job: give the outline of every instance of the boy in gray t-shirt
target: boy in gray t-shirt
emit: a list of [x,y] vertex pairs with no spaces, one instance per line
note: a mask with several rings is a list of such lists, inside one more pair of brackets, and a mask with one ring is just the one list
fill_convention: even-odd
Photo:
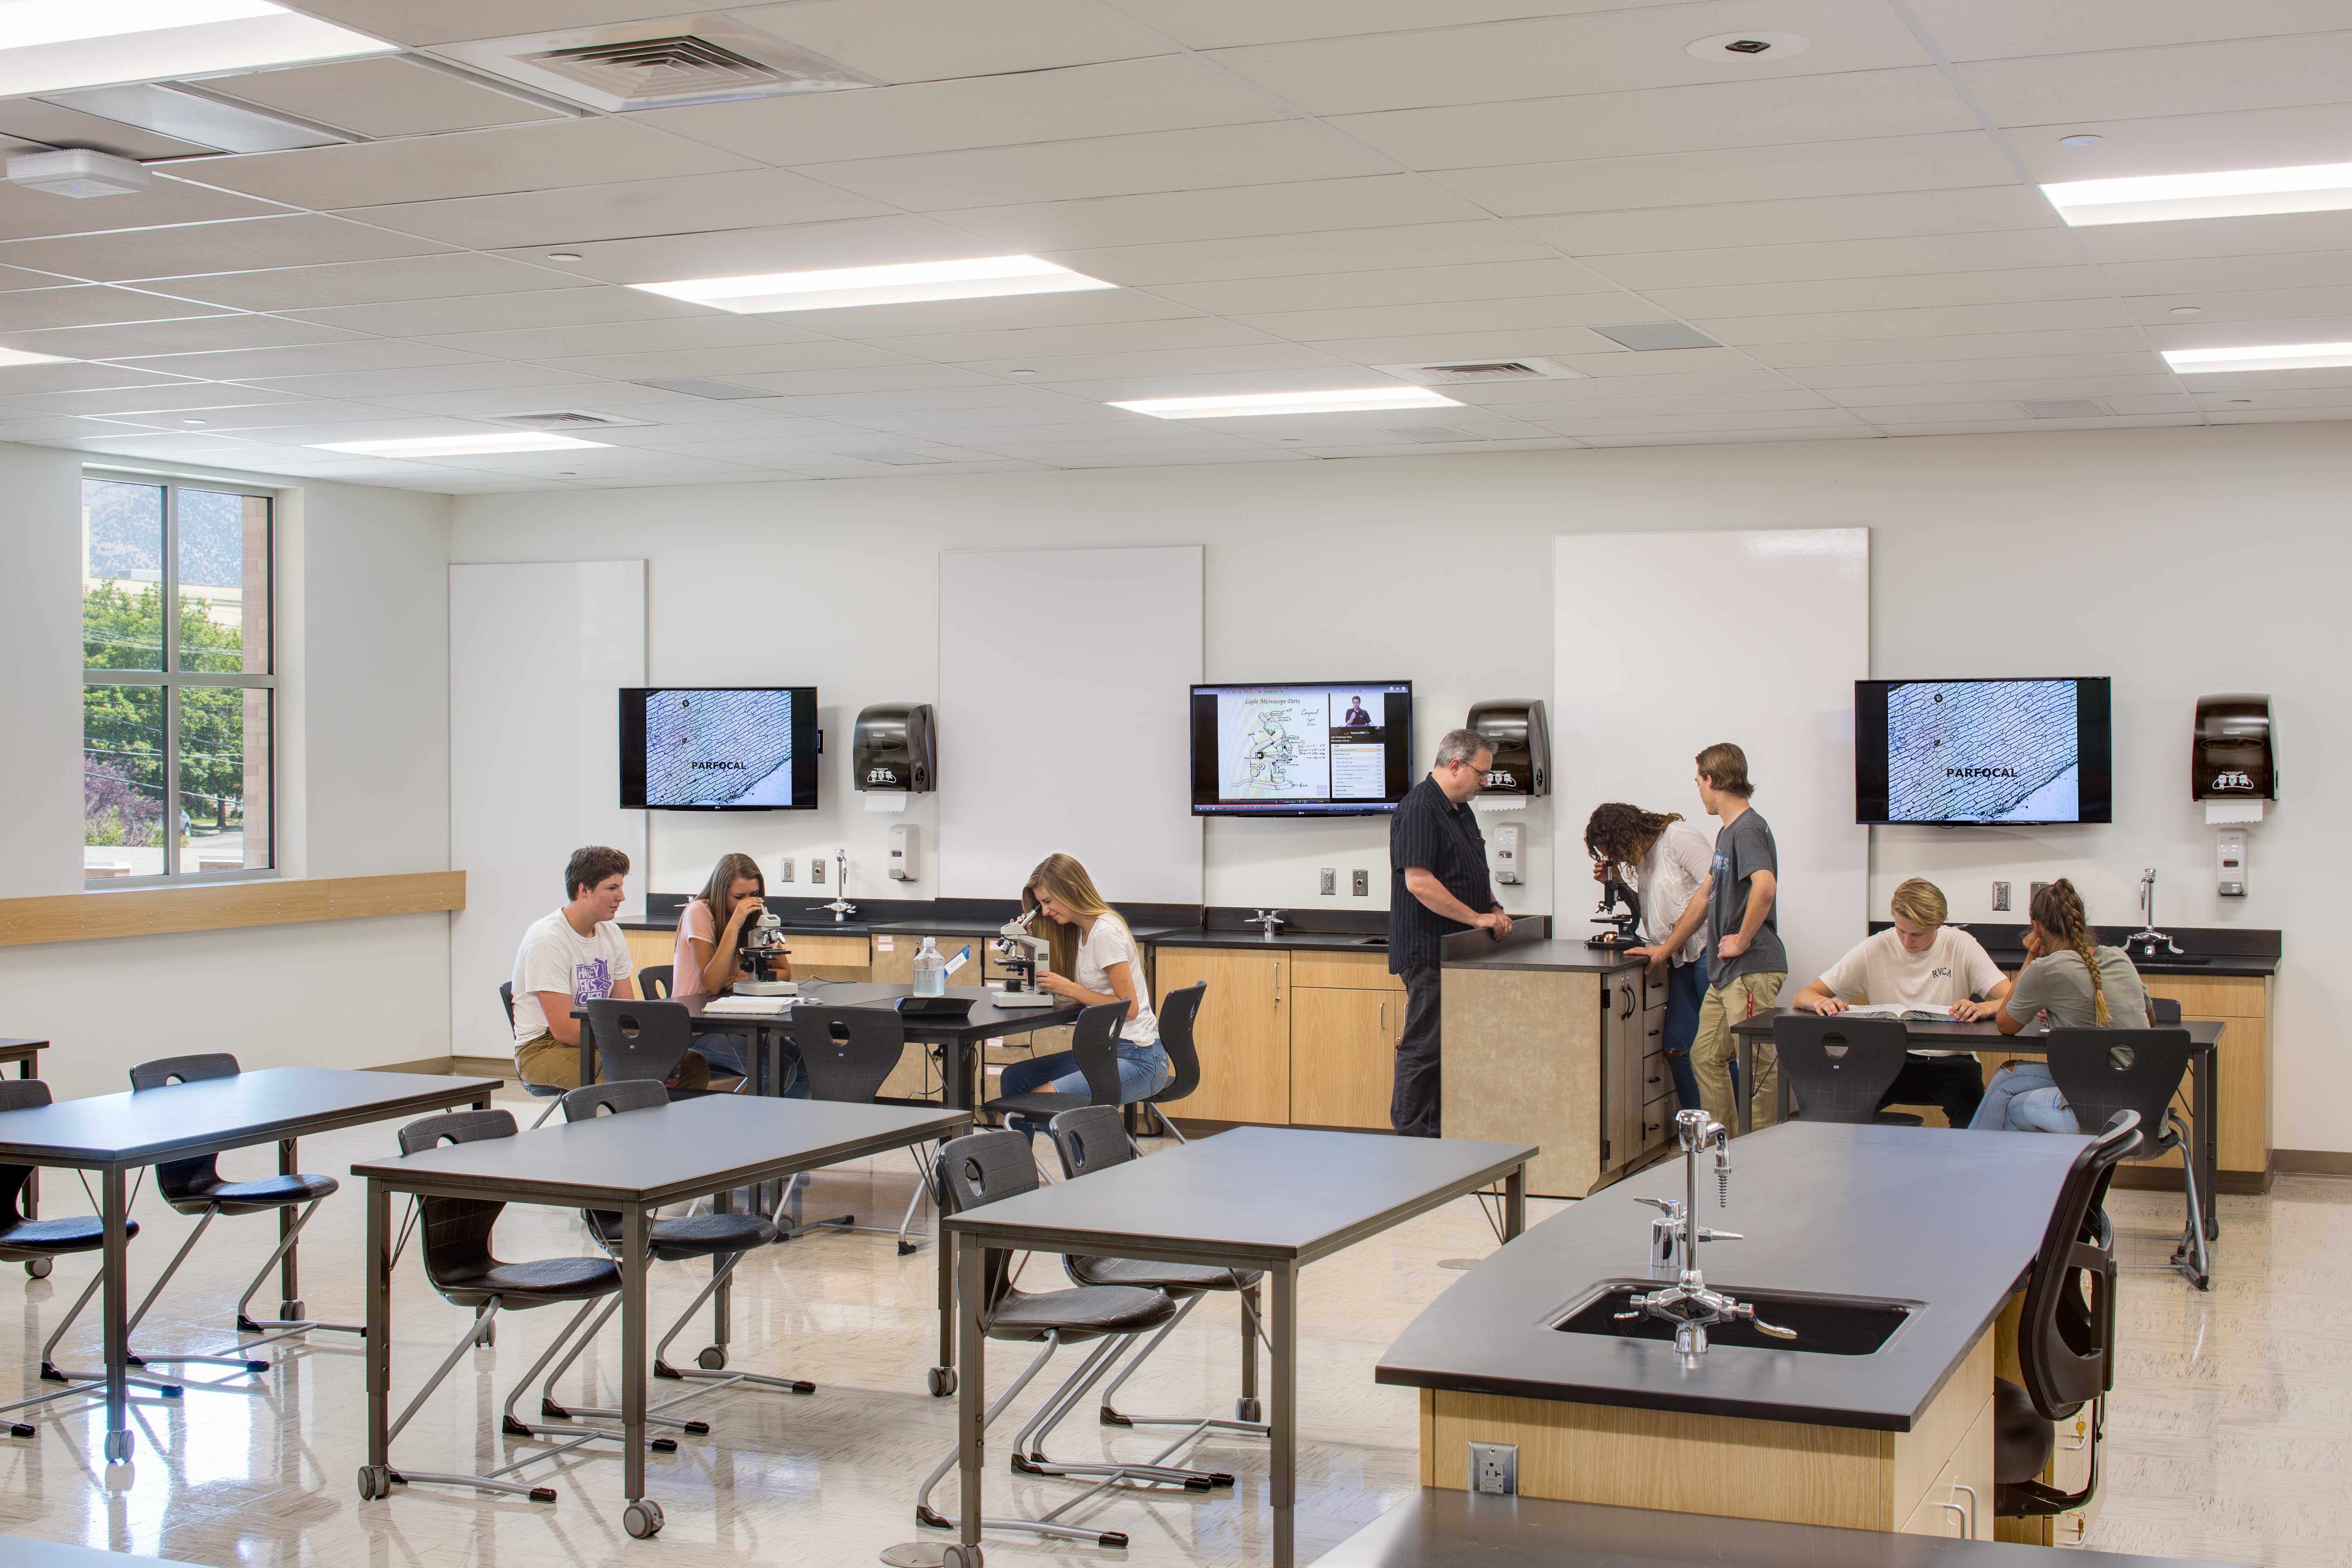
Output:
[[1723,938],[1740,931],[1746,920],[1755,874],[1759,870],[1777,879],[1777,847],[1768,823],[1752,808],[1743,809],[1717,833],[1711,870],[1706,952],[1710,987],[1720,989],[1739,974],[1787,973],[1787,954],[1777,930],[1777,900],[1769,898],[1761,923],[1744,950],[1727,960],[1719,956]]

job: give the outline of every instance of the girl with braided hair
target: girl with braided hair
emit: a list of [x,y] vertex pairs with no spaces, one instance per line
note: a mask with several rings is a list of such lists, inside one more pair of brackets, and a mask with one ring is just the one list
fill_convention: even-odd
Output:
[[[2026,961],[1993,1020],[2002,1035],[2016,1035],[2039,1015],[2046,1015],[2052,1027],[2147,1027],[2153,1022],[2145,989],[2127,955],[2119,948],[2098,946],[2079,894],[2070,880],[2061,879],[2044,888],[2030,903],[2032,921],[2024,941]],[[2011,1061],[1995,1075],[1969,1127],[1974,1130],[2076,1132],[2077,1124],[2044,1063]]]

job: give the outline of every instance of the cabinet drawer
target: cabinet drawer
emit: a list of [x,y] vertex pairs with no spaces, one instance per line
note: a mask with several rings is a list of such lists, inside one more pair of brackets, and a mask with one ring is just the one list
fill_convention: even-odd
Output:
[[1303,988],[1403,991],[1402,977],[1387,973],[1388,955],[1385,949],[1354,952],[1297,949],[1290,953],[1291,982]]
[[1644,970],[1642,990],[1643,1010],[1662,1010],[1668,1005],[1670,968],[1653,972]]
[[1640,1063],[1641,1098],[1645,1103],[1662,1097],[1671,1098],[1675,1092],[1673,1077],[1663,1052],[1645,1056]]

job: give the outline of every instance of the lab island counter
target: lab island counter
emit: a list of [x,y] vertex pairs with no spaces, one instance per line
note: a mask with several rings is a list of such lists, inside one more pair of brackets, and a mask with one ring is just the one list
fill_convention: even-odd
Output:
[[[1703,1170],[1698,1222],[1745,1238],[1701,1244],[1699,1264],[1710,1287],[1792,1319],[1801,1331],[1789,1345],[1717,1342],[1687,1366],[1668,1338],[1629,1337],[1612,1287],[1644,1290],[1675,1281],[1675,1267],[1650,1265],[1651,1209],[1634,1195],[1683,1196],[1679,1162],[1555,1215],[1490,1256],[1427,1309],[1381,1358],[1375,1381],[1421,1389],[1422,1485],[1466,1490],[1468,1443],[1516,1444],[1520,1492],[1532,1497],[1886,1531],[1955,1535],[1971,1514],[1979,1540],[1992,1537],[1993,1383],[2004,1310],[2033,1258],[2083,1137],[1792,1122],[1737,1141],[1725,1208]],[[1802,1299],[1819,1314],[1850,1301],[1893,1333],[1874,1349],[1853,1354],[1871,1336],[1814,1325]],[[1599,1332],[1559,1328],[1573,1318]]]

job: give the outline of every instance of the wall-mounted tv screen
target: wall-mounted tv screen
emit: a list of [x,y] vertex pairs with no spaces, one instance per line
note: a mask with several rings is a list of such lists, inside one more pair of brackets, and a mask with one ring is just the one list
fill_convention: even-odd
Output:
[[1192,801],[1195,816],[1343,816],[1383,813],[1393,809],[1412,783],[1412,690],[1409,680],[1269,685],[1196,685],[1192,688]]
[[700,811],[814,809],[817,802],[817,703],[815,688],[736,688],[729,689],[625,689],[619,691],[621,807]]
[[1855,682],[1856,821],[1863,824],[2103,824],[2112,822],[2111,683],[2107,678],[2057,678]]

